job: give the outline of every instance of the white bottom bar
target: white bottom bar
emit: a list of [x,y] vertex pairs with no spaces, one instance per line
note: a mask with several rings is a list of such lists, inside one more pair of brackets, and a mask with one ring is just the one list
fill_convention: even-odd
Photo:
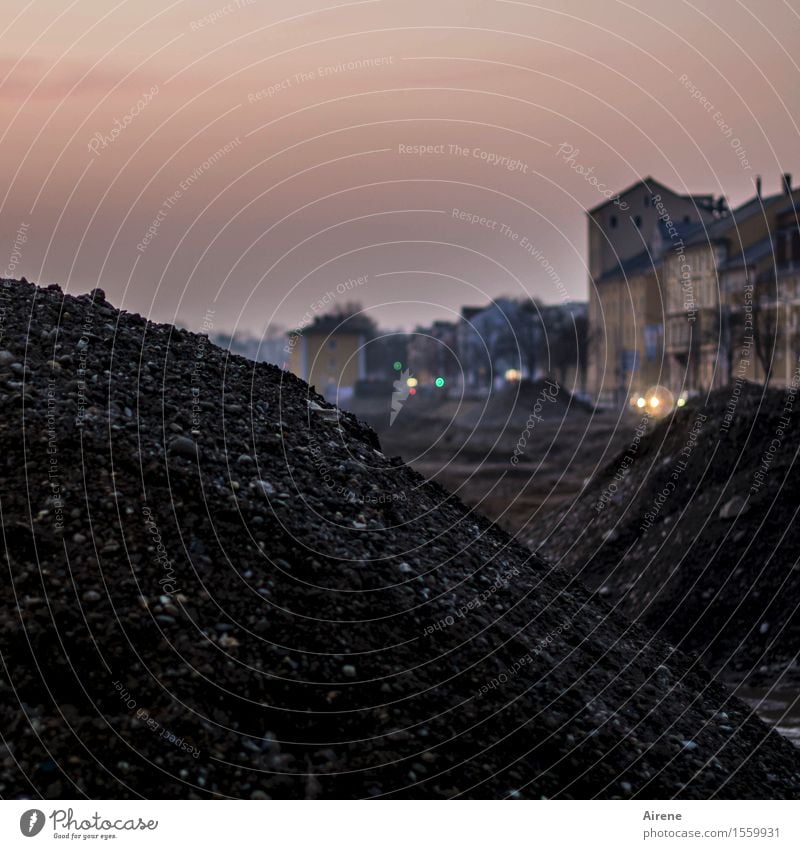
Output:
[[800,805],[796,802],[742,801],[644,803],[632,801],[454,802],[399,801],[319,802],[290,801],[240,802],[235,801],[49,802],[25,800],[0,802],[0,845],[6,847],[77,844],[224,849],[247,847],[317,847],[323,849],[402,849],[436,847],[462,849],[498,849],[502,847],[618,849],[634,846],[684,847],[727,846],[758,847],[800,847]]

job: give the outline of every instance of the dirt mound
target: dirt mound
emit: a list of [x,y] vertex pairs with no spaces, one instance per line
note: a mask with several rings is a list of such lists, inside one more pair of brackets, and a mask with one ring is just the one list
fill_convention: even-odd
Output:
[[76,298],[14,282],[3,286],[0,391],[4,481],[0,501],[7,578],[2,584],[0,710],[0,793],[5,797],[355,797],[388,795],[412,797],[796,797],[800,789],[800,754],[685,656],[630,623],[441,490],[380,453],[373,433],[349,414],[338,414],[302,382],[276,368],[229,355],[201,337],[114,310],[99,292]]
[[486,415],[490,420],[509,419],[515,422],[526,419],[534,410],[539,414],[547,413],[554,417],[560,418],[569,413],[592,413],[591,405],[573,396],[566,387],[553,380],[523,380],[517,383],[511,383],[495,393],[488,404]]
[[800,403],[795,389],[763,391],[759,386],[743,385],[696,400],[657,425],[649,434],[639,427],[628,446],[560,517],[554,517],[549,531],[538,537],[550,556],[562,557],[585,581],[626,612],[685,649],[701,653],[705,662],[726,672],[752,678],[792,669],[800,649],[800,569],[798,562],[800,527],[796,522],[800,493],[796,438]]

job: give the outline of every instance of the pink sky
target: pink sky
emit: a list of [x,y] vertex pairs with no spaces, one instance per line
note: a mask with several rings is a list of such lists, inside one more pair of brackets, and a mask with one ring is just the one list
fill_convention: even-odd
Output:
[[[733,204],[751,194],[754,176],[762,173],[766,192],[777,190],[781,171],[800,173],[799,114],[800,2],[553,0],[533,2],[418,0],[335,3],[253,0],[164,3],[103,0],[10,0],[0,23],[0,162],[0,276],[7,270],[78,293],[100,285],[116,306],[198,329],[209,310],[216,328],[261,332],[268,322],[295,326],[313,303],[351,278],[368,277],[341,299],[359,300],[382,325],[408,327],[456,315],[460,304],[480,304],[497,295],[533,295],[548,302],[587,297],[584,209],[602,201],[597,189],[556,155],[562,143],[580,150],[575,159],[615,191],[648,174],[680,191],[726,193]],[[471,224],[453,214],[454,208],[487,220]],[[418,156],[400,147],[433,146],[432,152]],[[115,120],[126,126],[114,137]]]

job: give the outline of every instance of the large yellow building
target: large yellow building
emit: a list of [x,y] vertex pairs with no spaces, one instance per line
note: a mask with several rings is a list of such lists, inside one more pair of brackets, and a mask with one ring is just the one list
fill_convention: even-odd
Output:
[[622,403],[658,385],[668,388],[677,399],[745,380],[787,386],[800,384],[800,212],[800,190],[792,188],[790,175],[786,174],[777,193],[764,197],[758,178],[754,197],[729,212],[724,202],[707,195],[679,195],[648,178],[588,213],[590,276],[588,389],[598,401]]
[[667,365],[664,360],[663,333],[666,312],[661,277],[664,258],[675,251],[683,233],[692,227],[712,221],[724,212],[723,203],[709,195],[679,195],[650,177],[646,178],[588,212],[590,285],[589,292],[587,386],[590,395],[601,402],[619,403],[667,380]]

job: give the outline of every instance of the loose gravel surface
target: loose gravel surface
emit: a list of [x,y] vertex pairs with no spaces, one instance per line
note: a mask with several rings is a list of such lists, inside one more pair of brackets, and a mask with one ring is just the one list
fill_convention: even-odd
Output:
[[576,500],[534,529],[533,539],[553,561],[560,560],[611,603],[687,651],[700,653],[705,663],[729,677],[759,685],[800,678],[796,665],[800,644],[800,526],[797,521],[800,499],[797,432],[800,403],[796,382],[785,391],[746,384],[716,391],[707,398],[699,398],[644,433],[642,429]]
[[796,797],[800,789],[800,755],[691,659],[595,599],[565,570],[551,566],[398,460],[384,456],[373,432],[349,414],[338,413],[304,383],[276,368],[229,355],[198,336],[114,310],[100,291],[76,298],[18,282],[0,282],[0,437],[4,457],[0,506],[5,574],[0,612],[0,794],[5,797],[179,798],[504,797],[621,798]]

